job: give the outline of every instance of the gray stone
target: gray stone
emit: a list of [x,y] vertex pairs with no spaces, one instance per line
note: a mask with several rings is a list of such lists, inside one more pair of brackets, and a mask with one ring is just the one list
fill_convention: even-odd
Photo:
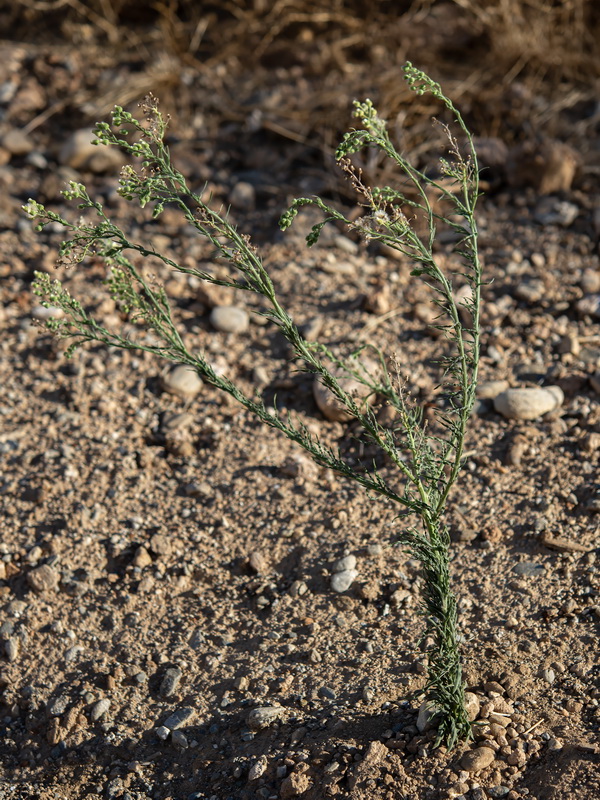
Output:
[[248,314],[245,310],[235,306],[216,306],[211,312],[210,317],[210,321],[214,328],[222,332],[231,333],[242,333],[248,330],[249,322],[249,318]]
[[187,365],[178,365],[167,372],[162,378],[162,385],[165,391],[172,394],[188,400],[194,398],[198,393],[202,387],[202,382],[200,378],[193,368]]
[[506,418],[522,420],[533,420],[557,409],[562,405],[564,398],[562,390],[557,385],[543,388],[519,388],[509,389],[499,394],[494,400],[495,410]]
[[229,202],[233,208],[243,211],[249,211],[254,209],[256,200],[256,193],[253,185],[247,182],[239,181],[233,188],[229,194]]
[[254,781],[260,778],[265,772],[268,764],[266,756],[262,755],[258,760],[254,762],[249,771],[248,776],[248,781]]
[[166,698],[170,697],[176,693],[179,684],[182,676],[182,672],[179,668],[175,667],[167,669],[160,685],[159,693],[162,697]]
[[95,703],[92,707],[90,711],[90,721],[97,721],[104,717],[108,713],[110,706],[110,700],[107,698],[103,698]]
[[342,593],[348,590],[358,575],[358,571],[355,569],[349,569],[334,574],[331,578],[331,586],[332,590],[338,593]]
[[325,698],[323,699],[335,700],[337,696],[335,691],[331,688],[327,686],[322,686],[318,691],[319,696]]
[[531,577],[536,577],[545,574],[545,567],[541,564],[535,562],[525,561],[517,564],[512,568],[512,572],[520,576]]
[[19,654],[20,646],[19,640],[15,637],[9,637],[4,643],[4,652],[6,657],[9,662],[13,662],[17,660]]
[[165,727],[172,731],[182,727],[190,723],[192,719],[196,716],[196,709],[189,707],[181,707],[174,712],[164,721],[164,727]]
[[47,711],[50,716],[60,716],[66,712],[70,702],[70,698],[66,695],[62,694],[57,697],[50,700],[47,706]]
[[435,719],[439,711],[427,701],[420,704],[416,725],[419,732],[424,733],[434,728],[435,728]]
[[169,736],[170,732],[169,728],[163,725],[155,729],[155,733],[158,738],[162,741],[166,741]]
[[183,750],[189,747],[188,739],[182,731],[178,730],[174,730],[172,733],[172,742],[174,746],[179,748]]
[[259,730],[267,727],[282,716],[286,710],[280,706],[266,706],[256,708],[250,711],[247,718],[247,724],[251,730]]
[[27,573],[27,583],[37,594],[44,594],[53,591],[57,588],[59,580],[59,575],[50,565],[43,565],[34,569]]
[[356,567],[356,557],[351,554],[346,556],[335,561],[332,567],[332,571],[335,573],[339,573],[348,570],[354,570]]

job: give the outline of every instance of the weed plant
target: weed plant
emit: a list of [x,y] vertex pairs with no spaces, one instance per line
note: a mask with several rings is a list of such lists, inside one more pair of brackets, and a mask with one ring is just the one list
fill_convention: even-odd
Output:
[[[44,306],[61,308],[65,318],[48,320],[49,329],[69,340],[68,357],[84,342],[98,342],[110,347],[146,351],[194,369],[205,382],[227,393],[266,424],[277,429],[306,450],[318,465],[331,469],[400,507],[403,527],[399,540],[422,566],[422,608],[430,641],[425,699],[437,715],[438,742],[450,747],[472,732],[465,708],[455,596],[450,585],[450,539],[444,516],[449,494],[460,472],[468,422],[474,402],[479,356],[481,275],[474,213],[478,195],[478,164],[472,138],[459,112],[437,84],[409,63],[403,69],[409,87],[418,94],[430,93],[450,111],[460,141],[445,124],[449,157],[441,159],[437,178],[417,169],[396,148],[370,100],[355,103],[355,115],[362,127],[346,133],[336,153],[337,159],[360,196],[365,214],[354,220],[318,197],[296,199],[280,220],[282,230],[289,228],[301,207],[314,204],[325,216],[306,237],[309,246],[316,243],[325,224],[335,222],[398,251],[413,262],[412,276],[427,283],[438,312],[435,326],[442,332],[439,361],[443,401],[434,424],[428,424],[422,410],[399,383],[391,360],[376,348],[377,370],[365,367],[358,352],[346,359],[335,356],[325,345],[307,341],[280,302],[273,283],[249,237],[238,232],[225,213],[217,212],[199,195],[190,190],[183,175],[173,165],[164,140],[167,123],[151,95],[142,106],[145,120],[139,121],[119,106],[114,109],[111,123],[96,124],[97,144],[119,146],[139,164],[123,167],[118,193],[143,207],[151,205],[153,218],[159,217],[166,206],[175,207],[235,270],[234,277],[222,280],[207,272],[180,264],[146,244],[134,240],[112,220],[101,203],[91,198],[84,184],[72,182],[64,193],[91,220],[71,222],[31,199],[24,209],[40,230],[52,222],[65,227],[71,237],[61,245],[59,263],[70,265],[85,261],[89,255],[103,260],[108,268],[107,286],[126,318],[140,329],[140,337],[105,328],[66,287],[43,272],[36,273],[33,290]],[[189,351],[175,323],[166,292],[125,254],[159,259],[171,269],[211,283],[261,295],[269,304],[265,314],[281,331],[306,369],[317,377],[397,470],[396,478],[384,477],[374,464],[357,468],[292,417],[280,414],[215,370],[203,353]],[[350,157],[365,148],[376,148],[393,161],[404,175],[403,190],[366,185]],[[439,223],[455,231],[462,268],[453,275],[433,249]],[[369,402],[374,396],[395,410],[396,419],[384,425]],[[351,377],[363,384],[370,398],[346,391],[344,377]],[[458,302],[452,282],[458,277],[470,287],[469,299]],[[426,221],[425,232],[413,223]]]

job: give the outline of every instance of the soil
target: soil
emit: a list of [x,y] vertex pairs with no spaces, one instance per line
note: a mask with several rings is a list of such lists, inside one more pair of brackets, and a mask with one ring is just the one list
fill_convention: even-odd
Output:
[[[511,190],[502,176],[481,203],[479,221],[486,279],[481,381],[506,380],[512,386],[560,385],[566,398],[559,409],[533,421],[506,420],[482,399],[469,432],[466,465],[451,499],[452,576],[461,614],[466,684],[479,700],[477,741],[449,753],[433,747],[435,731],[418,732],[416,724],[429,642],[421,637],[418,566],[393,540],[401,522],[393,508],[330,472],[317,468],[293,445],[208,385],[186,400],[164,390],[164,365],[148,355],[86,346],[67,362],[62,347],[34,321],[40,313],[29,286],[36,268],[69,278],[69,287],[107,326],[121,321],[102,283],[104,270],[94,262],[69,272],[53,272],[61,231],[37,235],[18,210],[30,195],[72,215],[58,191],[69,178],[83,179],[132,233],[186,263],[225,268],[173,212],[154,223],[115,196],[115,176],[67,166],[58,151],[76,126],[60,114],[31,133],[34,147],[22,155],[3,147],[0,249],[0,433],[2,532],[0,547],[0,799],[245,800],[280,798],[379,800],[444,800],[451,797],[556,800],[600,797],[599,578],[600,337],[597,178],[584,170],[563,191],[542,196],[538,184]],[[274,148],[271,131],[253,133],[245,151],[231,129],[210,142],[201,132],[174,124],[173,159],[196,185],[208,180],[216,200],[226,202],[241,182],[255,188],[231,210],[241,229],[254,234],[285,307],[299,323],[319,330],[319,339],[345,353],[368,341],[395,355],[410,388],[429,409],[439,401],[435,360],[446,346],[426,325],[427,290],[410,276],[410,264],[333,228],[309,251],[302,238],[316,218],[305,212],[287,235],[278,233],[277,220],[295,180],[311,160],[297,144]],[[206,296],[197,283],[149,266],[165,283],[189,346],[207,351],[217,366],[245,389],[290,412],[356,464],[371,457],[353,424],[326,421],[314,402],[311,376],[298,371],[275,327],[253,312],[261,307],[246,296]],[[59,46],[38,52],[5,43],[4,77],[16,90],[3,104],[2,135],[47,109],[40,69],[67,92],[69,71]],[[215,330],[208,319],[213,303],[243,306],[251,313],[249,331],[232,335]],[[343,594],[330,587],[336,559],[354,554],[359,576]],[[494,759],[480,770],[464,770],[463,753],[484,746]],[[313,166],[296,192],[310,193],[331,179]],[[275,708],[259,728],[254,708]],[[452,241],[442,235],[442,252],[452,264]]]

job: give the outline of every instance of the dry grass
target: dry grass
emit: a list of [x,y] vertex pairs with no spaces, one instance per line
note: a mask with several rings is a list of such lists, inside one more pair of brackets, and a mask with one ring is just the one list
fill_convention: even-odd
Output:
[[[198,71],[198,86],[206,88],[206,113],[221,123],[244,124],[253,113],[263,128],[295,142],[331,146],[348,122],[350,97],[371,96],[387,119],[395,120],[399,134],[411,127],[413,115],[406,112],[406,92],[399,78],[399,66],[408,58],[442,81],[477,132],[515,141],[538,128],[557,136],[571,135],[572,115],[595,103],[600,75],[600,4],[595,0],[383,0],[333,0],[326,9],[320,0],[228,0],[199,3],[195,0],[158,0],[151,4],[136,0],[19,0],[0,16],[16,37],[29,35],[43,18],[45,31],[54,30],[57,36],[77,43],[83,26],[88,39],[92,32],[98,40],[128,51],[148,65],[130,86],[114,89],[88,104],[90,115],[103,114],[115,102],[128,103],[150,88],[175,87],[182,67]],[[189,94],[182,86],[178,115],[185,114]],[[411,146],[420,146],[420,130],[411,130]],[[420,106],[414,117],[438,109]]]

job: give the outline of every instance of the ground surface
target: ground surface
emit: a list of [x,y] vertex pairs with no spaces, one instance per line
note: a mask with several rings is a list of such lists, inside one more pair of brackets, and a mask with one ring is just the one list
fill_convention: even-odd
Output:
[[[597,326],[600,288],[592,179],[577,179],[569,191],[543,196],[531,186],[512,192],[501,184],[482,202],[479,219],[486,273],[482,381],[506,380],[513,386],[560,385],[565,404],[548,416],[528,422],[508,421],[481,402],[470,431],[466,468],[452,499],[453,579],[461,610],[467,687],[480,699],[481,732],[495,759],[480,771],[464,770],[463,748],[450,754],[432,748],[433,733],[418,734],[414,694],[424,685],[427,643],[419,646],[418,569],[394,542],[394,509],[308,462],[296,448],[208,386],[187,401],[164,390],[163,365],[146,356],[85,348],[67,363],[58,344],[32,321],[39,311],[29,289],[34,269],[53,269],[60,232],[38,237],[17,210],[29,196],[62,207],[58,192],[66,179],[83,177],[139,237],[190,263],[214,264],[211,253],[172,215],[161,225],[145,222],[114,195],[114,177],[74,167],[57,151],[72,131],[68,126],[51,138],[38,128],[31,152],[18,154],[5,145],[1,170],[3,229],[0,235],[0,433],[2,532],[0,551],[0,798],[80,798],[253,800],[273,797],[438,800],[457,796],[592,800],[600,794],[600,694],[597,650],[600,411],[600,333]],[[314,221],[307,214],[285,238],[277,233],[276,217],[288,198],[281,187],[294,170],[275,180],[276,158],[257,134],[253,156],[242,163],[196,148],[183,135],[172,153],[196,185],[208,179],[215,196],[226,201],[240,182],[254,184],[256,205],[242,186],[233,212],[243,230],[255,231],[286,308],[330,345],[348,350],[367,340],[396,355],[423,402],[436,404],[435,358],[443,346],[425,326],[427,294],[390,253],[365,249],[343,230],[331,231],[320,247],[307,251],[300,233]],[[295,370],[275,329],[252,314],[248,332],[237,335],[216,331],[208,320],[212,304],[247,304],[247,297],[205,297],[196,283],[163,275],[190,346],[205,349],[228,376],[293,413],[349,458],[360,457],[352,423],[326,422],[313,401],[311,378]],[[38,62],[7,45],[5,100],[4,131],[20,126],[45,107],[40,72],[68,87],[69,65],[45,52]],[[119,325],[119,316],[101,284],[103,271],[93,264],[72,272],[72,291],[103,319]],[[331,589],[333,563],[348,554],[356,556],[358,577],[344,594]],[[254,731],[248,714],[255,708],[276,707],[275,719]],[[175,733],[161,739],[165,721]],[[181,710],[179,727],[168,717]]]

